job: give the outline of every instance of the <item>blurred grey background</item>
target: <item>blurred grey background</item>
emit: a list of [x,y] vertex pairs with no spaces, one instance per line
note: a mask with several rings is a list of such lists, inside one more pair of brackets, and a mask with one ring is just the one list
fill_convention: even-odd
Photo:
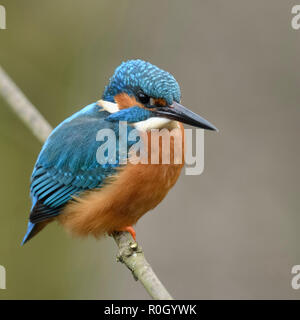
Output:
[[[147,60],[172,73],[180,83],[183,95],[183,103],[216,125],[220,130],[219,134],[205,133],[205,170],[201,176],[183,176],[159,207],[144,216],[136,227],[138,239],[155,271],[172,294],[179,299],[253,299],[300,298],[300,292],[290,288],[292,265],[300,264],[299,143],[300,32],[291,28],[291,8],[297,1],[267,0],[241,1],[237,0],[151,1],[132,0],[122,1],[77,0],[27,1],[1,0],[7,11],[7,30],[0,30],[0,63],[53,126],[82,107],[97,100],[114,69],[124,60],[135,58]],[[116,261],[117,246],[110,237],[97,241],[91,238],[84,240],[72,239],[56,224],[52,224],[24,247],[19,246],[25,231],[30,207],[29,190],[29,178],[41,145],[0,97],[0,193],[1,197],[0,224],[0,263],[7,269],[7,290],[0,290],[0,299],[144,299],[148,297],[140,284],[134,281],[127,269]]]

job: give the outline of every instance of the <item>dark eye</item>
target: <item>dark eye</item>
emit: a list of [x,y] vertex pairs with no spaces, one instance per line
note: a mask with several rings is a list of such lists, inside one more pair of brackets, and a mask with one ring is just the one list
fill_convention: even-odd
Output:
[[137,93],[137,96],[139,100],[142,104],[148,104],[150,100],[150,97],[144,93],[140,91],[140,92]]

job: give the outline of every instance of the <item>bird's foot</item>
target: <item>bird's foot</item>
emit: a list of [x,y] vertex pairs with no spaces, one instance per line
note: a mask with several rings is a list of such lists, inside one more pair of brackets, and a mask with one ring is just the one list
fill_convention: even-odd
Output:
[[118,230],[115,231],[121,231],[119,232],[124,231],[129,232],[134,240],[136,241],[136,233],[133,227],[131,226],[127,226],[122,228]]

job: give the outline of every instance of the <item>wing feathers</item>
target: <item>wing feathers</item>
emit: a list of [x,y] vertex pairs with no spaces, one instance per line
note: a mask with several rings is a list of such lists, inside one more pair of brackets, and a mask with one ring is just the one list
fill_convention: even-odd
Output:
[[97,151],[103,142],[95,140],[99,129],[107,128],[111,129],[118,134],[118,124],[106,121],[107,111],[99,112],[100,107],[95,103],[88,106],[74,115],[67,119],[55,129],[47,140],[42,149],[32,174],[31,183],[31,197],[37,199],[30,215],[30,222],[35,223],[40,222],[56,215],[60,213],[61,208],[71,199],[73,195],[77,195],[86,190],[100,187],[105,180],[116,172],[115,168],[119,165],[118,164],[112,165],[108,164],[104,165],[100,165],[97,161],[96,156]]

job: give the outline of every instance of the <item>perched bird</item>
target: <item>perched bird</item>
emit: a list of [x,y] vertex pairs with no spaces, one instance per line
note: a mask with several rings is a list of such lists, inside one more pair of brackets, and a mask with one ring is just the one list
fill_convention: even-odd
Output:
[[[81,236],[92,235],[96,237],[116,231],[129,231],[135,239],[135,232],[132,227],[145,213],[158,205],[178,179],[183,163],[175,163],[174,158],[175,143],[171,144],[171,160],[169,164],[122,163],[118,156],[116,163],[98,163],[96,155],[101,142],[96,140],[97,132],[102,129],[111,129],[116,134],[117,142],[123,138],[119,132],[120,121],[128,121],[127,133],[134,129],[147,134],[145,138],[151,140],[150,132],[152,128],[178,129],[184,146],[184,135],[182,123],[210,130],[217,130],[213,125],[180,104],[181,95],[178,83],[171,74],[147,62],[140,60],[129,60],[118,67],[105,88],[101,100],[91,104],[69,117],[55,128],[43,146],[35,165],[31,178],[30,192],[32,204],[27,231],[22,243],[26,243],[50,222],[56,220],[72,233]],[[130,142],[125,157],[129,156]],[[161,142],[157,148],[162,147]],[[120,152],[117,145],[116,151]]]

